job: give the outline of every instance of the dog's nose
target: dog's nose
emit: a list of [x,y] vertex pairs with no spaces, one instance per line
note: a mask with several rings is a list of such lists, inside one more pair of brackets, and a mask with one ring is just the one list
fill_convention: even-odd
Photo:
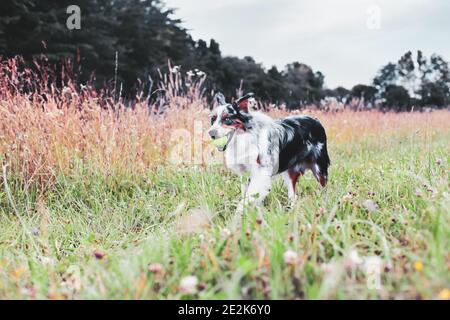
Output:
[[217,135],[217,130],[213,129],[208,132],[212,139],[216,139]]

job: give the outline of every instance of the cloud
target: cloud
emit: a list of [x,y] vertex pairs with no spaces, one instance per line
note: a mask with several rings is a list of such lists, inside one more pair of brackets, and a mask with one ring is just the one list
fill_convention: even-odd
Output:
[[[405,51],[421,49],[427,54],[436,52],[450,58],[450,43],[446,38],[450,32],[450,19],[446,16],[450,9],[450,2],[443,0],[345,0],[341,1],[329,0],[303,1],[281,0],[166,0],[169,7],[179,8],[176,15],[184,20],[184,25],[188,28],[195,39],[208,39],[213,38],[218,41],[224,54],[242,57],[248,55],[252,56],[267,67],[275,64],[281,69],[285,64],[295,61],[305,62],[325,74],[327,86],[334,87],[341,84],[350,87],[357,83],[369,83],[379,68],[390,61],[396,61]],[[380,10],[380,29],[371,29],[367,27],[368,9],[374,6]]]

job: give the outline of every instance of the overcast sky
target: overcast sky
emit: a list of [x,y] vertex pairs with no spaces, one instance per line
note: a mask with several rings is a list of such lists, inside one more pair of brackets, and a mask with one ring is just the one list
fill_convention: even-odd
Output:
[[434,52],[441,54],[450,61],[450,0],[287,0],[164,0],[169,7],[178,8],[176,17],[182,18],[185,26],[196,40],[213,38],[219,42],[223,54],[241,57],[249,55],[266,67],[274,65],[282,69],[287,63],[295,61],[303,62],[324,73],[327,87],[342,85],[350,87],[358,83],[370,83],[377,70],[389,61],[396,61],[405,51],[421,49],[427,56]]

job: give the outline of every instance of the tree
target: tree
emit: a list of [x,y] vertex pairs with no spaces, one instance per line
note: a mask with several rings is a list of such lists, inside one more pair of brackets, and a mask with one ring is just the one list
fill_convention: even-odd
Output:
[[150,73],[166,66],[169,59],[179,64],[192,64],[194,60],[193,53],[194,43],[187,31],[180,26],[181,20],[171,18],[174,10],[165,8],[160,0],[78,0],[77,4],[81,9],[81,19],[82,25],[80,30],[69,30],[66,26],[66,21],[69,16],[65,11],[74,1],[66,0],[30,0],[26,1],[2,0],[0,14],[0,44],[5,55],[10,57],[20,53],[28,61],[44,53],[49,60],[56,63],[65,58],[75,61],[80,57],[82,81],[87,81],[92,71],[95,71],[98,86],[102,86],[114,77],[116,66],[115,56],[118,52],[118,69],[119,81],[123,82],[125,90],[131,92],[138,79],[146,79]]
[[289,108],[296,108],[300,106],[317,102],[321,100],[324,96],[323,88],[324,78],[323,74],[319,72],[314,72],[311,67],[305,64],[296,62],[287,65],[283,74],[283,78],[287,94],[287,104]]
[[279,71],[276,66],[272,66],[267,72],[267,77],[265,87],[265,95],[269,101],[278,104],[284,101],[285,91],[284,89],[283,76],[282,72]]
[[[373,83],[378,90],[377,96],[386,100],[386,97],[397,106],[404,104],[406,100],[409,100],[411,107],[413,102],[421,106],[446,107],[450,102],[450,72],[448,62],[442,57],[436,54],[431,55],[430,59],[426,58],[421,51],[418,50],[416,60],[410,50],[400,58],[396,64],[390,63],[383,67],[378,73],[374,79]],[[402,85],[402,88],[407,90],[409,99],[406,99],[402,89],[397,87]],[[402,98],[402,101],[393,101],[394,97]],[[386,93],[387,87],[392,92]]]
[[383,106],[388,109],[392,109],[395,111],[402,111],[406,110],[410,107],[411,103],[411,99],[407,91],[404,87],[396,85],[388,85],[383,92],[381,96],[383,100]]
[[122,0],[114,2],[114,8],[118,23],[113,32],[113,34],[117,37],[116,46],[119,52],[119,74],[126,87],[131,87],[136,83],[138,78],[146,80],[148,76],[155,73],[157,69],[161,69],[166,70],[168,60],[171,60],[174,64],[187,65],[191,64],[193,60],[193,51],[195,43],[185,29],[180,27],[181,20],[170,18],[173,14],[173,9],[165,9],[164,5],[158,0]]
[[369,86],[361,84],[357,85],[355,85],[351,90],[350,95],[352,98],[356,98],[361,100],[367,103],[374,103],[378,92],[377,88],[373,86]]
[[439,108],[447,106],[450,102],[450,71],[448,63],[444,58],[435,54],[431,56],[429,61],[423,59],[422,66],[423,74],[421,78],[422,79],[419,90],[417,92],[421,97],[421,106],[431,106]]
[[437,83],[429,82],[423,82],[418,92],[421,97],[420,104],[423,106],[429,106],[433,107],[440,108],[449,104],[449,97],[448,90],[443,86]]
[[384,92],[386,88],[387,87],[391,85],[396,84],[398,77],[396,64],[390,63],[388,63],[388,64],[381,68],[380,70],[375,77],[373,81],[373,84],[377,89],[380,93]]

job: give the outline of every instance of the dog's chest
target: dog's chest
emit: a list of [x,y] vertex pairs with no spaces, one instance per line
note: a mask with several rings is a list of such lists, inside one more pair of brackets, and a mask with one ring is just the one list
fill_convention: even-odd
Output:
[[227,167],[232,171],[237,174],[242,174],[246,172],[251,171],[254,167],[258,165],[258,155],[259,153],[257,140],[255,136],[248,134],[242,134],[237,137],[229,144],[225,153],[225,159]]

